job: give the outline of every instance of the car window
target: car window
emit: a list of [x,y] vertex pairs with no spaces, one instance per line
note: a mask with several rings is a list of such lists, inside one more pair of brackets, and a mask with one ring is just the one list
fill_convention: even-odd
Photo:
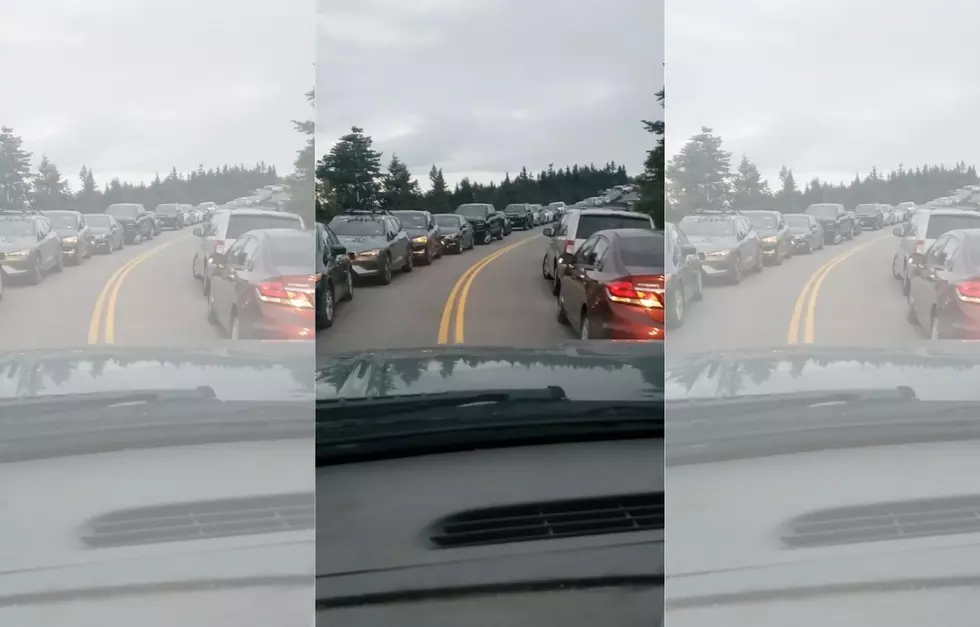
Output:
[[[620,238],[618,242],[618,250],[621,261],[626,267],[664,267],[665,260],[663,242],[661,234],[656,234],[652,237],[628,237]],[[675,248],[675,255],[679,254],[680,248]]]
[[959,248],[959,243],[957,239],[953,237],[949,237],[943,248],[942,252],[944,253],[942,261],[946,267],[951,269],[956,255]]
[[927,261],[935,263],[939,254],[945,245],[948,238],[943,235],[936,239],[926,252]]
[[267,215],[259,214],[234,214],[229,217],[227,230],[225,234],[225,239],[237,239],[249,231],[269,229],[302,229],[302,223],[298,216],[292,216],[288,214],[278,215],[271,214]]
[[582,245],[577,252],[575,258],[577,263],[584,263],[587,258],[589,253],[591,253],[595,246],[598,238],[594,237],[581,244]]
[[653,226],[648,216],[630,216],[610,214],[587,214],[580,216],[575,235],[575,239],[587,239],[597,232],[612,229],[633,229],[637,228],[653,230]]
[[243,265],[249,265],[253,263],[257,253],[260,248],[260,243],[257,238],[249,237],[242,252]]
[[951,214],[941,215],[931,215],[928,221],[928,225],[926,229],[925,239],[931,239],[936,238],[944,233],[954,230],[961,229],[980,228],[980,214],[974,215],[964,213],[961,215],[955,215]]
[[240,238],[228,249],[227,254],[228,263],[238,263],[237,259],[241,259],[241,255],[248,238]]
[[597,269],[601,269],[606,258],[610,247],[609,241],[604,237],[599,237],[597,240],[592,252],[594,256],[593,264]]

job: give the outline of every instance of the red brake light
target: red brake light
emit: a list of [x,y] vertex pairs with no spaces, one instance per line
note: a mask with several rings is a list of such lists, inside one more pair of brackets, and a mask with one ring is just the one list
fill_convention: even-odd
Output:
[[636,276],[617,279],[606,284],[607,297],[614,302],[633,305],[655,309],[662,309],[664,305],[665,285],[665,279],[663,275],[651,275],[649,276]]
[[566,240],[564,247],[564,252],[567,253],[573,253],[574,251],[575,241],[573,240]]
[[975,303],[980,304],[980,280],[973,280],[962,282],[956,285],[956,292],[959,299],[965,302]]
[[302,308],[312,307],[315,292],[316,274],[297,277],[284,277],[279,280],[269,281],[261,283],[256,286],[257,297],[264,302],[285,305]]

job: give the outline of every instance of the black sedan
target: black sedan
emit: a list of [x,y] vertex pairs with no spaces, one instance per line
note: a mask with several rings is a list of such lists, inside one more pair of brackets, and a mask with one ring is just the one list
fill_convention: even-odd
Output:
[[336,234],[327,225],[316,223],[316,324],[318,329],[331,327],[334,322],[336,302],[341,301],[351,301],[354,295],[353,274],[350,260],[347,255],[347,248],[341,244]]
[[400,221],[402,227],[411,240],[412,254],[422,265],[430,265],[434,260],[442,256],[441,240],[438,227],[432,214],[428,211],[416,210],[398,210],[391,213]]
[[434,217],[439,228],[443,249],[460,255],[463,251],[473,249],[475,245],[475,233],[470,223],[465,217],[455,214],[438,214]]

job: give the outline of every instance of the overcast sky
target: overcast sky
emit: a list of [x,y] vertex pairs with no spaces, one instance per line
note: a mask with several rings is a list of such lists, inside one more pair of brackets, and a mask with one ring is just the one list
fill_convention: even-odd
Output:
[[891,170],[899,166],[980,161],[980,83],[978,79],[980,3],[964,1],[916,2],[865,0],[860,2],[784,0],[686,0],[667,3],[667,149],[670,156],[703,125],[713,128],[733,154],[733,166],[745,152],[774,184],[781,164],[793,167],[800,189],[813,176],[838,182],[872,169]]
[[230,163],[267,161],[284,174],[291,172],[295,151],[302,147],[303,137],[293,130],[290,118],[311,119],[314,114],[302,95],[314,85],[315,29],[311,22],[315,9],[314,0],[42,0],[1,0],[0,9],[1,125],[13,127],[38,162],[44,152],[77,188],[77,174],[83,163],[92,168],[101,185],[115,175],[124,180],[146,180],[175,166],[182,171]]
[[317,85],[317,152],[319,157],[353,125],[362,127],[384,154],[385,166],[394,151],[426,185],[430,165],[440,165],[451,184],[466,176],[479,180],[497,179],[526,165],[531,171],[580,163],[618,161],[636,174],[654,141],[639,121],[663,116],[654,96],[663,84],[663,0],[465,0],[318,0]]

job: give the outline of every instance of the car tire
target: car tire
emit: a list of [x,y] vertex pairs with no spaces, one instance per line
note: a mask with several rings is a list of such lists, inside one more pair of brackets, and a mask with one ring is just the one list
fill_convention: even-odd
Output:
[[674,328],[678,328],[682,326],[685,318],[686,311],[685,286],[681,281],[677,281],[673,287],[673,292],[667,294],[667,316],[666,320],[667,326]]
[[493,238],[493,236],[492,231],[488,229],[485,233],[482,240],[482,244],[484,245],[488,245],[492,242]]
[[741,259],[739,256],[735,256],[732,261],[732,264],[728,274],[728,282],[732,285],[737,285],[741,283],[743,277]]
[[203,277],[198,273],[197,266],[196,268],[199,258],[199,257],[196,253],[192,260],[192,275],[195,279],[199,279]]
[[319,327],[324,329],[332,327],[334,320],[336,302],[335,297],[335,288],[331,282],[326,282],[321,292],[317,308]]
[[545,280],[552,280],[553,276],[548,272],[547,255],[545,255],[542,260],[542,275]]
[[383,285],[387,285],[391,283],[392,279],[392,274],[391,261],[389,256],[385,255],[382,268],[382,272],[379,276],[380,283]]
[[704,296],[704,275],[702,271],[698,270],[697,275],[695,296],[694,294],[693,300],[698,301],[702,301]]
[[55,265],[53,269],[54,272],[59,273],[64,270],[64,258],[63,254],[58,256]]
[[401,271],[404,273],[409,273],[413,271],[414,267],[414,257],[410,250],[409,251],[406,256],[406,260],[404,265],[402,266]]
[[843,237],[840,231],[835,231],[833,235],[831,240],[834,245],[839,245],[843,241]]
[[28,283],[31,285],[38,285],[43,281],[44,275],[42,270],[40,257],[36,255],[31,273],[28,278]]
[[930,317],[929,338],[934,341],[945,339],[945,337],[941,330],[939,318],[935,311],[934,311]]
[[342,301],[348,302],[353,300],[354,292],[354,286],[353,275],[352,271],[347,273],[345,289],[346,288],[344,298],[343,296]]
[[906,295],[906,318],[909,323],[915,325],[919,322],[914,308],[914,301],[909,291]]
[[560,290],[559,293],[556,297],[556,318],[559,324],[565,326],[569,326],[569,320],[565,312],[560,293]]

